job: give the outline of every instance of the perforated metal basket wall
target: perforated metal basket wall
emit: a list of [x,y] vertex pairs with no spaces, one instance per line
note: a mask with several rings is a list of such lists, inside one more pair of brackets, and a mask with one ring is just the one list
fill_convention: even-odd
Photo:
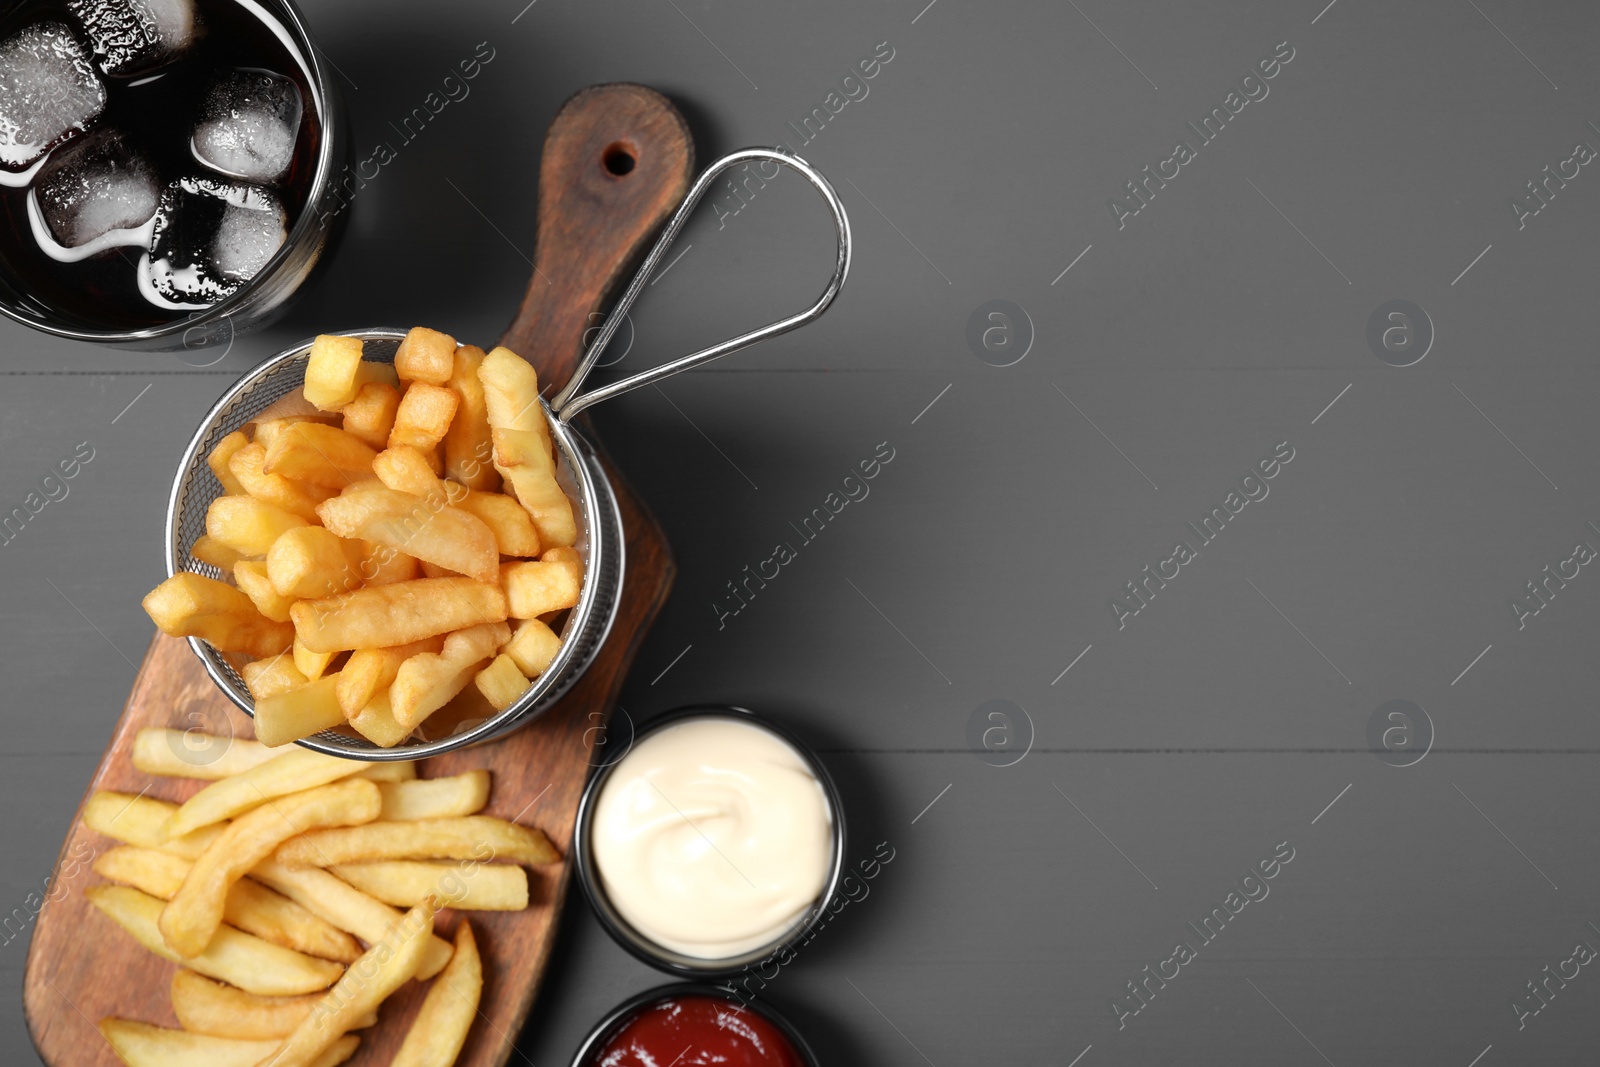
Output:
[[[425,721],[416,734],[392,749],[380,748],[352,731],[327,730],[298,742],[320,752],[368,761],[419,759],[501,736],[535,718],[565,694],[589,666],[614,622],[625,565],[625,543],[617,503],[609,483],[591,447],[568,423],[548,418],[558,457],[557,478],[573,503],[578,527],[577,549],[584,562],[585,577],[578,604],[569,613],[561,633],[562,646],[550,666],[513,705],[491,717],[458,724],[448,736],[428,737]],[[169,503],[166,532],[166,573],[188,571],[231,582],[231,575],[189,556],[192,545],[205,531],[207,508],[224,490],[205,461],[219,440],[246,425],[274,403],[303,387],[310,341],[279,354],[248,373],[222,397],[201,424],[179,466]],[[253,699],[234,665],[208,642],[190,637],[190,645],[222,692],[245,713],[254,715]],[[373,329],[345,333],[362,339],[364,359],[391,363],[404,330]]]

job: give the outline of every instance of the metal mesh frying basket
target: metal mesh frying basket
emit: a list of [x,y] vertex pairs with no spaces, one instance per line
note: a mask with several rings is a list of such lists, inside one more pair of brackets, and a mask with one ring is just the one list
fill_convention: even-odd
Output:
[[[513,705],[488,718],[459,723],[445,736],[429,737],[426,722],[410,738],[393,748],[380,748],[350,729],[325,730],[299,742],[317,751],[362,760],[401,760],[427,757],[500,735],[534,718],[556,702],[584,672],[605,639],[615,617],[624,567],[624,540],[615,499],[590,446],[566,424],[551,417],[552,438],[558,449],[557,478],[573,504],[578,527],[577,549],[583,559],[585,575],[578,605],[570,611],[561,632],[562,646],[550,666]],[[248,424],[269,407],[303,386],[310,341],[283,352],[250,372],[222,397],[202,423],[182,460],[169,503],[166,541],[167,573],[188,571],[231,582],[231,575],[189,556],[195,540],[205,533],[207,508],[224,490],[205,460],[224,437]],[[210,677],[233,703],[253,717],[255,705],[233,661],[204,640],[188,638]],[[363,339],[363,359],[391,363],[404,330],[372,329],[346,333]]]
[[[578,529],[576,547],[585,566],[580,598],[563,626],[561,647],[550,666],[513,705],[490,717],[456,725],[447,736],[428,737],[425,726],[395,748],[385,749],[346,729],[324,731],[297,742],[316,751],[366,761],[407,760],[431,756],[503,735],[533,719],[554,704],[588,668],[610,630],[618,608],[625,567],[625,537],[615,496],[592,448],[569,422],[586,407],[801,327],[821,316],[844,286],[851,259],[851,234],[845,209],[827,179],[793,152],[749,147],[723,156],[702,172],[668,222],[580,360],[571,378],[549,403],[541,401],[557,451],[557,479],[574,506]],[[833,272],[821,294],[805,310],[586,393],[578,391],[699,201],[723,172],[750,163],[771,162],[796,171],[820,193],[831,214],[837,244]],[[283,352],[253,370],[226,392],[202,422],[181,462],[169,502],[166,533],[167,574],[190,571],[226,581],[231,577],[191,557],[191,547],[205,529],[206,510],[224,490],[205,461],[218,442],[303,385],[310,341]],[[188,639],[212,679],[237,706],[253,717],[254,703],[234,664],[205,641]],[[363,339],[363,358],[390,363],[405,330],[373,329],[345,333]]]

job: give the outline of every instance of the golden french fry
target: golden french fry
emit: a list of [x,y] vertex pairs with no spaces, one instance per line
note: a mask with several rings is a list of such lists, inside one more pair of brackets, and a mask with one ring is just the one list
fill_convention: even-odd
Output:
[[427,454],[413,447],[403,445],[385,449],[374,459],[374,472],[385,487],[424,499],[440,497],[450,504],[457,504],[468,495],[469,489],[457,483],[444,481],[435,473]]
[[400,392],[395,385],[384,382],[369,382],[361,386],[354,399],[341,410],[344,430],[352,434],[374,449],[384,449],[400,402]]
[[450,633],[438,653],[418,653],[402,663],[389,690],[392,713],[399,724],[412,730],[469,684],[482,662],[494,655],[496,649],[510,639],[510,630],[503,622],[482,624]]
[[579,601],[583,578],[582,565],[573,562],[536,560],[507,563],[500,566],[501,583],[506,590],[509,616],[520,619],[532,619],[548,612],[574,607]]
[[372,476],[372,461],[377,453],[358,437],[339,428],[315,422],[301,422],[285,427],[267,449],[265,471],[337,490],[353,481]]
[[301,686],[254,701],[256,739],[271,747],[277,747],[321,731],[334,728],[345,721],[337,700],[336,691],[339,673],[335,672]]
[[423,578],[362,589],[326,599],[299,602],[290,609],[296,632],[308,649],[323,651],[390,647],[488,622],[505,621],[507,609],[504,592],[496,585],[469,578]]
[[[169,989],[174,1013],[185,1030],[191,1033],[251,1041],[274,1041],[283,1039],[310,1014],[322,998],[314,993],[293,997],[261,997],[206,978],[186,968],[178,968]],[[377,1024],[377,1013],[370,1013],[353,1028],[361,1029]]]
[[463,576],[457,572],[423,560],[420,565],[424,577],[435,578]]
[[233,431],[219,441],[207,458],[207,465],[221,484],[226,495],[238,495],[247,491],[232,472],[230,462],[232,456],[250,444],[249,438],[242,431]]
[[[101,1033],[127,1067],[252,1067],[270,1057],[281,1042],[274,1040],[249,1040],[194,1033],[115,1018],[105,1018],[97,1025]],[[354,1055],[360,1040],[352,1035],[347,1035],[326,1048],[317,1058],[305,1061],[309,1067],[336,1067]]]
[[339,704],[347,717],[354,718],[380,690],[386,691],[393,682],[402,662],[414,655],[425,652],[437,652],[443,647],[443,637],[436,636],[416,642],[387,648],[357,650],[353,652],[340,672],[337,694]]
[[360,338],[328,335],[320,335],[314,339],[308,358],[303,389],[304,398],[321,410],[333,411],[351,402],[360,384],[360,372],[363,343]]
[[458,927],[455,939],[455,950],[450,963],[429,989],[401,1047],[390,1062],[390,1067],[454,1067],[476,1016],[483,989],[482,963],[470,924],[463,918]]
[[178,805],[146,796],[98,790],[85,801],[80,817],[84,825],[97,832],[130,845],[148,849],[157,849],[192,860],[204,852],[222,832],[222,827],[208,827],[181,838],[167,840],[162,829]]
[[269,419],[256,420],[252,425],[254,441],[269,449],[280,434],[291,425],[308,422],[313,422],[325,425],[332,425],[335,420],[333,416],[314,412],[288,415]]
[[537,618],[520,621],[511,640],[503,649],[504,654],[510,656],[520,672],[527,678],[537,678],[547,669],[559,651],[563,640],[546,623]]
[[540,561],[554,563],[565,563],[581,566],[582,559],[580,554],[574,546],[555,546],[547,549],[540,557]]
[[541,546],[537,529],[527,511],[513,498],[500,493],[470,492],[464,498],[453,501],[456,506],[475,515],[489,527],[495,536],[499,552],[503,555],[525,557],[538,557]]
[[[352,934],[369,945],[377,944],[402,916],[401,912],[377,900],[324,870],[317,868],[291,868],[272,860],[266,860],[256,866],[251,875],[336,927]],[[418,979],[432,978],[447,964],[451,956],[450,944],[437,936],[431,936]]]
[[200,955],[220,927],[228,889],[261,860],[271,855],[281,843],[296,835],[321,828],[350,826],[372,821],[381,810],[381,796],[375,784],[363,779],[351,779],[275,799],[236,818],[198,859],[160,917],[159,928],[169,947],[186,959]]
[[453,337],[435,330],[416,326],[409,331],[396,350],[393,364],[400,379],[443,385],[451,380],[457,343]]
[[134,937],[145,949],[174,963],[180,963],[204,975],[224,981],[255,994],[273,996],[299,995],[326,989],[337,980],[345,967],[332,961],[314,958],[224,925],[220,927],[202,953],[188,960],[179,956],[165,942],[157,924],[164,908],[162,901],[129,886],[97,885],[84,891],[91,903]]
[[447,777],[378,784],[383,800],[380,820],[399,821],[465,816],[478,813],[487,804],[491,779],[489,770],[478,769]]
[[299,482],[279,474],[265,473],[266,447],[257,441],[234,452],[229,461],[229,469],[246,494],[296,515],[308,522],[316,522],[315,506],[332,494],[332,490]]
[[[260,883],[246,878],[235,883],[227,892],[223,920],[228,925],[266,940],[311,956],[347,963],[357,959],[362,950],[352,937]],[[92,869],[108,880],[128,885],[159,899],[171,900],[192,868],[192,862],[169,852],[121,845],[97,856]]]
[[441,905],[461,910],[520,911],[528,907],[529,895],[527,873],[519,866],[499,864],[473,864],[430,861],[398,860],[339,865],[329,868],[332,873],[387,904],[410,907],[431,896],[437,897]]
[[343,537],[372,541],[482,581],[495,581],[499,555],[495,536],[488,526],[472,513],[447,505],[443,496],[424,498],[385,487],[332,498],[319,506],[318,513],[327,529]]
[[437,902],[430,899],[414,907],[356,962],[326,995],[323,1002],[296,1028],[275,1054],[262,1061],[261,1067],[312,1067],[328,1049],[405,982],[418,975],[432,931]]
[[268,564],[264,561],[253,561],[241,560],[233,566],[233,575],[236,587],[248,596],[257,610],[266,618],[276,622],[290,622],[289,608],[296,598],[280,594],[274,587],[268,574]]
[[522,674],[516,663],[509,654],[502,653],[474,676],[474,682],[478,689],[496,710],[503,711],[516,702],[531,685],[530,680]]
[[387,691],[376,692],[365,706],[350,720],[349,725],[374,744],[384,748],[391,748],[401,743],[411,734],[412,728],[401,725],[394,717],[390,698]]
[[457,349],[449,385],[459,398],[457,412],[443,441],[445,474],[473,490],[492,492],[499,489],[502,479],[493,466],[493,447],[482,383],[478,376],[478,369],[485,357],[483,349],[468,345]]
[[404,391],[387,444],[391,448],[400,445],[410,445],[426,453],[431,452],[445,436],[459,405],[459,399],[455,392],[443,386],[418,381],[410,384]]
[[421,576],[419,562],[413,557],[388,547],[364,540],[360,540],[364,555],[359,571],[366,587],[413,580]]
[[332,662],[341,653],[333,652],[313,652],[305,648],[297,637],[292,647],[292,655],[297,669],[310,681],[316,681],[324,675]]
[[208,535],[200,535],[190,547],[189,554],[194,560],[215,566],[224,573],[231,573],[234,564],[244,559],[252,558],[228,546]]
[[135,768],[147,774],[215,780],[242,773],[274,757],[277,753],[253,740],[212,734],[203,731],[166,728],[142,728],[136,734],[131,759]]
[[266,556],[266,570],[275,590],[282,596],[297,599],[317,599],[360,588],[361,582],[359,567],[363,558],[361,546],[319,526],[304,526],[284,532],[271,546]]
[[292,652],[284,652],[269,659],[257,660],[246,664],[239,670],[253,699],[258,703],[269,697],[282,694],[305,685],[309,681],[295,664]]
[[286,531],[307,524],[305,520],[277,506],[247,495],[217,497],[208,507],[206,519],[207,535],[247,557],[264,557],[274,541]]
[[311,867],[399,859],[456,859],[495,860],[535,865],[557,862],[559,855],[541,831],[489,816],[476,815],[467,817],[433,819],[410,822],[373,822],[354,827],[311,831],[282,844],[272,858],[288,867]]
[[275,798],[297,793],[356,775],[366,764],[301,748],[293,748],[273,755],[250,769],[208,785],[182,804],[165,829],[169,837],[181,836],[201,827],[225,821],[253,810]]
[[[275,622],[262,615],[246,594],[223,582],[190,572],[180,572],[160,584],[142,600],[143,607],[160,630],[172,636],[201,638],[223,651],[238,652],[257,657],[276,655],[293,641],[294,628],[287,623]],[[224,497],[217,501],[240,499]]]
[[576,525],[571,503],[557,482],[549,429],[538,396],[537,376],[531,364],[506,348],[498,347],[487,355],[477,370],[485,395],[488,422],[491,428],[494,465],[531,517],[539,532],[542,545],[572,545],[576,539]]

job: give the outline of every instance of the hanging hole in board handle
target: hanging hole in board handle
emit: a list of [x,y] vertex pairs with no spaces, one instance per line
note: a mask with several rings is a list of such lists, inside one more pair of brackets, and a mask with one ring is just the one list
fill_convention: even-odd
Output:
[[619,141],[608,145],[602,152],[602,165],[609,174],[616,177],[624,177],[635,169],[638,153],[633,145]]
[[[823,175],[796,154],[778,149],[747,148],[729,154],[711,164],[696,180],[669,221],[581,359],[569,382],[550,402],[551,411],[564,423],[590,406],[788,332],[819,318],[835,299],[847,278],[851,257],[851,233],[847,214],[835,190]],[[836,257],[832,277],[820,296],[806,310],[579,396],[578,391],[685,223],[714,181],[730,168],[751,162],[769,160],[800,173],[821,195],[833,215],[836,240]],[[607,147],[601,155],[606,169],[612,173],[612,152],[627,147],[620,142]],[[635,159],[628,155],[629,170]]]

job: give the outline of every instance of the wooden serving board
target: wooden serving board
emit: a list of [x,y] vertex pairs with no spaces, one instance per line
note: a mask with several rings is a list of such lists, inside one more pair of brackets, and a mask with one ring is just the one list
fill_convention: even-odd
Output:
[[[543,383],[565,384],[577,363],[588,321],[687,191],[693,164],[691,136],[681,116],[666,98],[641,86],[614,83],[585,89],[562,106],[546,137],[540,176],[536,268],[525,300],[501,342],[534,362]],[[597,739],[643,636],[664,602],[676,571],[663,532],[606,460],[627,535],[626,575],[614,628],[586,674],[551,711],[505,739],[432,759],[421,768],[425,778],[486,766],[494,777],[488,812],[540,828],[569,856],[576,811]],[[50,1067],[114,1067],[121,1062],[94,1025],[110,1014],[175,1028],[167,990],[175,967],[144,950],[85,900],[81,890],[101,880],[88,869],[93,856],[117,844],[74,821],[33,934],[25,972],[24,1009],[33,1042]],[[533,871],[531,908],[521,912],[471,914],[485,960],[486,986],[478,1020],[457,1063],[463,1067],[499,1067],[507,1062],[541,984],[571,878],[569,862]],[[219,694],[184,641],[156,635],[111,742],[87,790],[114,790],[182,801],[202,786],[184,779],[153,779],[132,768],[134,734],[143,727],[168,726],[251,737],[250,720]],[[379,1025],[364,1032],[354,1067],[387,1064],[402,1041],[423,993],[411,982],[383,1006]],[[448,937],[457,917],[445,911],[439,927]]]

